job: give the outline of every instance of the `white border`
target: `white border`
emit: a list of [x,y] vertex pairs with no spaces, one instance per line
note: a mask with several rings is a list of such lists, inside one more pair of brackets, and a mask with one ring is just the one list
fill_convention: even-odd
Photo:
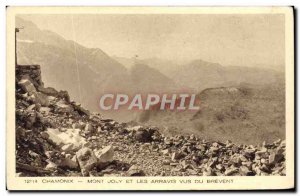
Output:
[[[79,6],[82,5],[136,5],[142,5],[146,6],[149,5],[153,6],[160,5],[183,5],[187,6],[189,5],[212,6],[232,5],[234,6],[238,5],[243,6],[262,6],[275,5],[279,6],[288,5],[294,5],[299,8],[300,1],[296,0],[267,0],[263,1],[259,0],[243,0],[245,1],[231,0],[227,1],[221,0],[213,0],[207,1],[191,0],[179,1],[177,0],[173,1],[167,0],[163,1],[159,0],[146,0],[142,1],[138,0],[128,0],[125,2],[121,0],[110,0],[106,2],[102,1],[92,0],[84,0],[86,1],[76,0],[71,1],[65,0],[51,0],[47,1],[33,0],[27,0],[26,2],[22,0],[3,0],[5,1],[0,1],[1,7],[0,6],[1,11],[0,18],[1,33],[0,40],[2,44],[0,46],[1,64],[0,69],[0,88],[2,92],[0,94],[0,106],[1,110],[0,115],[0,127],[2,131],[1,134],[0,141],[2,145],[1,152],[3,159],[0,163],[2,169],[0,170],[2,175],[1,174],[0,182],[2,185],[1,193],[8,194],[5,190],[5,163],[4,159],[5,153],[5,147],[6,139],[5,135],[6,125],[6,98],[5,94],[6,88],[6,39],[6,26],[5,5],[23,5],[28,6],[32,5],[35,6],[40,5],[44,6],[51,5],[64,5],[62,6],[75,5]],[[261,195],[264,193],[254,193],[257,195]],[[298,50],[295,55],[299,55],[299,50]],[[299,20],[297,20],[297,26],[299,26]],[[299,156],[299,150],[298,153]]]

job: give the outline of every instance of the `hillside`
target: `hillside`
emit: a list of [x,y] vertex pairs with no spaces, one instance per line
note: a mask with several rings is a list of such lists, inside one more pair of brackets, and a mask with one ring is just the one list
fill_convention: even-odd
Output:
[[247,85],[246,84],[236,87],[231,87],[211,88],[204,90],[197,95],[200,100],[200,110],[196,111],[158,111],[154,110],[145,112],[139,116],[139,121],[144,124],[150,124],[155,123],[156,125],[165,129],[164,133],[168,135],[172,135],[180,133],[193,134],[206,139],[225,141],[230,140],[237,143],[245,144],[258,144],[267,141],[269,142],[278,139],[285,139],[285,101],[284,86],[267,86]]
[[266,69],[255,68],[249,67],[227,66],[222,66],[221,64],[208,62],[201,60],[195,60],[185,65],[181,66],[173,72],[172,71],[170,77],[178,84],[184,84],[185,86],[194,89],[197,93],[207,88],[224,87],[236,86],[242,83],[247,83],[255,85],[259,85],[284,83],[284,74],[282,73]]
[[133,65],[140,64],[145,64],[154,69],[160,72],[166,76],[170,78],[176,71],[180,65],[179,63],[176,63],[172,61],[160,59],[158,58],[148,58],[144,59],[138,58],[129,58],[113,56],[114,59],[129,69],[130,69],[135,66]]

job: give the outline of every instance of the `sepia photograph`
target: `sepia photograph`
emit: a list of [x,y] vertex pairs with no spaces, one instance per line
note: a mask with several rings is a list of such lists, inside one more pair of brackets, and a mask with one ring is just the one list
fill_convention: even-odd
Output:
[[[220,189],[258,189],[294,188],[294,100],[293,9],[288,7],[266,8],[154,8],[94,8],[9,7],[7,11],[8,77],[8,130],[7,157],[9,179],[23,179],[24,186],[34,187],[41,183],[46,187],[65,184],[76,189],[72,179],[79,179],[76,183],[89,183],[95,185],[94,189],[107,189],[99,186],[106,179],[115,179],[126,186],[125,179],[133,179],[134,183],[141,183],[141,190],[155,189],[159,190],[172,189],[172,184],[180,183],[179,190]],[[243,185],[234,184],[234,179],[243,179]],[[261,180],[262,185],[255,186],[256,179]],[[286,183],[276,187],[284,178]],[[273,184],[271,179],[281,179]],[[129,180],[127,186],[132,190]],[[11,182],[11,187],[17,186]]]

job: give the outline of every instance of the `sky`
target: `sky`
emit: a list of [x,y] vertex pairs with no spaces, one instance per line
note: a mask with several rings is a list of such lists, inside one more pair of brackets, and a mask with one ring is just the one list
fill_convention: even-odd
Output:
[[140,59],[149,58],[159,58],[167,60],[171,60],[179,63],[188,62],[196,59],[200,59],[224,65],[243,66],[262,66],[267,68],[278,69],[284,68],[285,54],[284,16],[279,14],[251,15],[189,15],[185,14],[181,15],[160,15],[162,14],[152,15],[141,14],[139,15],[119,15],[100,14],[96,15],[23,15],[22,18],[33,22],[41,29],[49,30],[54,32],[69,40],[74,40],[85,47],[94,48],[99,48],[111,56],[115,56],[131,58],[137,55]]

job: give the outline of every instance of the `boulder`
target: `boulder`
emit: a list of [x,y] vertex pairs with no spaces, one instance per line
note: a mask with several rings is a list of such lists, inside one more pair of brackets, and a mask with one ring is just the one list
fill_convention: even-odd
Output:
[[62,113],[72,113],[74,110],[72,106],[66,103],[66,101],[62,100],[58,101],[55,105],[56,109],[57,112]]
[[135,137],[135,139],[139,142],[150,142],[152,141],[152,137],[150,136],[152,136],[148,131],[148,130],[141,128],[136,132]]
[[62,167],[66,167],[72,169],[76,169],[80,166],[79,165],[77,161],[77,157],[75,154],[72,159],[68,157],[62,159],[60,165],[58,166]]
[[[57,129],[48,128],[46,132],[48,135],[48,140],[50,140],[50,141],[58,146],[62,146],[69,151],[73,150],[74,151],[82,147],[87,143],[85,139],[81,136],[80,135],[80,130],[78,129],[68,129],[64,132],[62,132]],[[67,144],[73,144],[71,145],[65,146]]]
[[42,93],[47,95],[56,97],[58,95],[58,91],[51,87],[47,87],[47,88],[40,86],[38,87],[38,91],[40,91]]
[[127,172],[129,176],[145,176],[145,175],[144,171],[139,168],[138,166],[134,165],[132,165]]
[[253,174],[253,172],[249,170],[249,168],[245,166],[241,166],[239,169],[239,173],[244,176],[248,176]]
[[275,164],[283,160],[284,158],[284,156],[281,151],[273,151],[275,152],[271,152],[269,158],[269,164]]
[[82,107],[81,106],[80,104],[76,103],[72,103],[72,105],[77,112],[81,115],[84,115],[89,116],[90,114],[90,112]]
[[18,84],[22,89],[24,91],[27,93],[32,94],[34,92],[36,92],[36,89],[34,85],[33,84],[29,79],[24,78],[22,79],[18,82]]
[[74,145],[71,143],[67,144],[65,144],[65,145],[61,147],[62,151],[67,152],[72,151],[74,149]]
[[68,104],[70,101],[70,97],[67,91],[59,91],[57,97],[62,99],[65,100]]
[[108,146],[106,147],[101,150],[95,152],[96,157],[98,158],[98,162],[100,163],[104,163],[111,162],[115,159],[113,159],[114,154],[114,150],[112,146]]
[[204,168],[203,175],[204,176],[215,176],[215,173],[211,167],[207,166]]
[[53,170],[57,169],[58,166],[56,166],[58,165],[51,161],[48,161],[48,163],[45,168],[47,170]]
[[82,174],[83,176],[87,176],[92,169],[96,166],[98,160],[94,153],[90,148],[85,147],[81,149],[76,153],[77,159],[77,160],[81,169]]
[[235,167],[230,167],[226,169],[224,173],[225,176],[231,176],[235,174],[239,171],[239,169]]
[[185,157],[187,155],[185,153],[181,152],[174,152],[172,155],[172,159],[171,157],[172,161],[179,160]]
[[46,106],[46,107],[50,105],[50,103],[47,95],[44,94],[39,92],[34,92],[33,95],[34,95],[35,101],[36,103],[41,105],[42,106]]
[[255,155],[256,149],[252,148],[247,148],[249,149],[245,149],[243,154],[246,158],[253,159],[254,159]]

